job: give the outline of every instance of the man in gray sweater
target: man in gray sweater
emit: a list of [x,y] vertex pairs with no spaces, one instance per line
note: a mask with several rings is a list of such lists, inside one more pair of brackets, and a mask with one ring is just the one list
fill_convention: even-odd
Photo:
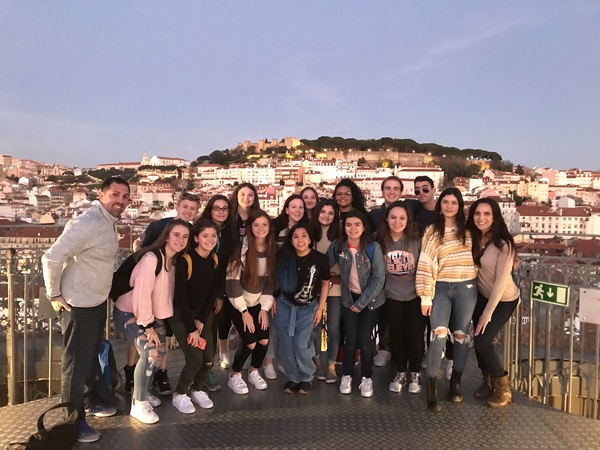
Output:
[[[98,356],[102,341],[107,314],[107,298],[110,291],[116,256],[119,248],[116,223],[129,202],[130,189],[126,181],[116,176],[104,181],[96,204],[79,216],[67,223],[62,234],[42,258],[44,280],[47,296],[58,313],[63,335],[61,402],[69,401],[73,405],[68,412],[75,408],[79,413],[79,442],[96,442],[101,434],[86,423],[85,414],[106,417],[116,413],[116,407],[99,403],[95,393],[96,381],[101,377]],[[88,410],[84,410],[84,390],[87,384],[90,401]]]

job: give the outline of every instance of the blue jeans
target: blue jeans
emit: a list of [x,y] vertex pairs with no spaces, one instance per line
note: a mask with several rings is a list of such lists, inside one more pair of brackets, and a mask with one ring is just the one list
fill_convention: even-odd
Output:
[[[475,279],[461,282],[437,282],[435,286],[435,294],[430,316],[431,330],[431,342],[427,351],[427,377],[436,377],[440,367],[441,358],[447,339],[449,328],[453,330],[454,338],[454,361],[453,370],[461,372],[465,369],[468,353],[468,338],[471,319],[477,300],[477,292]],[[436,334],[437,328],[445,328],[446,332],[442,334]],[[462,334],[466,336],[461,338],[455,337]],[[450,324],[450,317],[452,317],[452,324]]]
[[328,363],[333,365],[336,361],[340,342],[340,325],[342,313],[341,314],[342,308],[341,297],[335,296],[333,297],[328,297],[327,302],[327,347]]
[[318,307],[318,299],[313,300],[308,306],[294,306],[281,295],[277,300],[277,308],[274,321],[278,336],[283,367],[289,380],[295,383],[308,382],[313,379],[316,367],[312,358],[316,355],[311,337],[313,329],[314,315]]
[[352,375],[354,367],[355,355],[356,348],[360,350],[361,377],[371,378],[373,371],[373,362],[375,342],[373,335],[373,331],[376,324],[379,312],[379,308],[372,310],[366,307],[358,313],[352,312],[350,308],[342,307],[342,313],[346,335],[345,338],[342,369],[343,367],[343,375]]
[[148,341],[144,329],[136,323],[136,319],[132,313],[124,312],[114,306],[113,315],[116,328],[123,333],[129,343],[133,343],[140,357],[136,365],[134,373],[134,386],[132,396],[132,400],[139,401],[144,401],[147,399],[149,382],[152,376],[160,366],[166,352],[165,338],[166,334],[166,328],[163,320],[155,319],[154,329],[158,335],[160,346],[158,347]]

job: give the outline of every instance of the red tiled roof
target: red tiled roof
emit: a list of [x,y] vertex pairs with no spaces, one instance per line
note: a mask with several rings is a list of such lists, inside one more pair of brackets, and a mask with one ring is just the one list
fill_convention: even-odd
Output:
[[518,213],[522,216],[546,216],[548,217],[553,216],[557,216],[557,213],[552,211],[550,207],[546,206],[528,206],[522,205],[516,208]]

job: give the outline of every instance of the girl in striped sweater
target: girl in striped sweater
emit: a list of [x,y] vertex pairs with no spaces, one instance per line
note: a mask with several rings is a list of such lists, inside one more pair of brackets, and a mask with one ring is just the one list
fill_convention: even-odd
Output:
[[451,402],[460,403],[463,399],[461,391],[461,376],[466,364],[468,349],[468,332],[473,311],[477,301],[477,293],[475,281],[477,271],[473,261],[471,237],[465,226],[464,202],[460,191],[455,188],[447,188],[441,194],[436,204],[434,222],[427,228],[423,237],[416,277],[416,291],[421,300],[422,315],[430,316],[431,328],[431,343],[427,352],[427,407],[436,412],[442,411],[437,396],[437,376],[444,347],[451,327],[455,346],[454,363],[448,398]]

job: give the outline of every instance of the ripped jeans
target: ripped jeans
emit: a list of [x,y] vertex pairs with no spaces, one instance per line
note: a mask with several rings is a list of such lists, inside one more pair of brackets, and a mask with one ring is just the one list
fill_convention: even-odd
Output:
[[166,328],[163,320],[155,319],[153,328],[158,335],[160,346],[158,347],[148,342],[144,329],[137,324],[135,316],[131,313],[121,311],[116,307],[113,308],[113,317],[115,324],[117,330],[123,333],[128,342],[133,343],[140,357],[135,367],[134,378],[134,386],[132,394],[132,399],[136,402],[147,400],[149,382],[152,376],[160,366],[165,355],[166,347],[165,342]]
[[[475,279],[461,282],[437,282],[435,286],[435,294],[430,316],[431,330],[431,342],[427,351],[427,377],[436,377],[440,367],[441,359],[448,335],[448,328],[454,329],[454,361],[453,370],[461,372],[465,369],[468,353],[469,328],[472,316],[477,300],[477,292]],[[442,334],[436,334],[436,330],[444,331],[440,329],[446,329]],[[449,323],[451,315],[453,324]]]

